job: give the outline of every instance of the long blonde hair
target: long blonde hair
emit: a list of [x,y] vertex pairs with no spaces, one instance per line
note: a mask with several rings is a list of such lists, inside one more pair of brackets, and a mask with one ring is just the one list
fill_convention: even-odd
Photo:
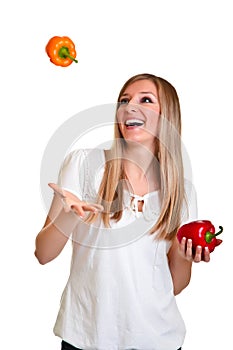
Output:
[[[157,232],[157,238],[170,240],[174,237],[181,222],[181,214],[184,201],[184,177],[182,156],[181,149],[181,117],[179,100],[175,88],[167,81],[162,78],[149,74],[139,74],[130,78],[123,86],[118,97],[118,103],[128,86],[137,81],[148,79],[154,83],[157,89],[160,108],[159,135],[158,137],[159,151],[157,155],[160,167],[160,185],[161,210],[157,221],[151,231],[151,233]],[[110,218],[119,221],[122,216],[122,205],[123,189],[121,185],[125,176],[124,172],[122,159],[124,144],[124,140],[119,128],[116,119],[114,130],[114,140],[111,149],[106,152],[106,161],[104,173],[98,194],[98,202],[104,206],[104,210],[101,215],[105,226],[110,227]],[[94,215],[89,218],[89,222],[94,220]]]

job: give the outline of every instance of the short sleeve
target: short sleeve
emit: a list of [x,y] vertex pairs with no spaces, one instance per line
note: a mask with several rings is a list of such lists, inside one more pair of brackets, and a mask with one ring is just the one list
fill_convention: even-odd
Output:
[[198,215],[197,204],[197,196],[196,191],[193,184],[190,181],[186,180],[185,181],[185,202],[183,207],[182,216],[182,225],[188,222],[190,222],[196,220],[197,220]]
[[75,150],[67,155],[63,162],[59,172],[58,181],[58,185],[62,188],[72,193],[82,200],[83,199],[83,195],[85,176],[85,154],[83,150]]

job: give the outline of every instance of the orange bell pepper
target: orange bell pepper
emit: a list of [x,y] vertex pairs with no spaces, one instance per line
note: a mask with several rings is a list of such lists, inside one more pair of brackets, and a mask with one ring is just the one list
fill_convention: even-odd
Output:
[[56,65],[58,66],[65,67],[69,66],[72,62],[74,62],[78,63],[79,62],[75,59],[76,57],[75,45],[74,44],[70,38],[65,36],[61,37],[57,36],[53,36],[49,41],[46,46],[46,52],[49,57],[51,62]]

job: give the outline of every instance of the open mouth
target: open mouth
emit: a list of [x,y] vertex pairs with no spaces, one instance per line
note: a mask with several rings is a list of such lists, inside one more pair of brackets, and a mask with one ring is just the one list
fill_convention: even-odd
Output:
[[125,124],[127,127],[143,126],[144,124],[145,123],[141,120],[137,119],[130,119],[126,121]]

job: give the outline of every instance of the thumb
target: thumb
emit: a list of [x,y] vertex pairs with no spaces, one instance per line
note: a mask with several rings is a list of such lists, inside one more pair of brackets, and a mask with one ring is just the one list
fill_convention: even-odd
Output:
[[48,186],[53,189],[54,192],[59,195],[63,198],[65,198],[65,193],[63,189],[56,184],[54,183],[49,183]]

